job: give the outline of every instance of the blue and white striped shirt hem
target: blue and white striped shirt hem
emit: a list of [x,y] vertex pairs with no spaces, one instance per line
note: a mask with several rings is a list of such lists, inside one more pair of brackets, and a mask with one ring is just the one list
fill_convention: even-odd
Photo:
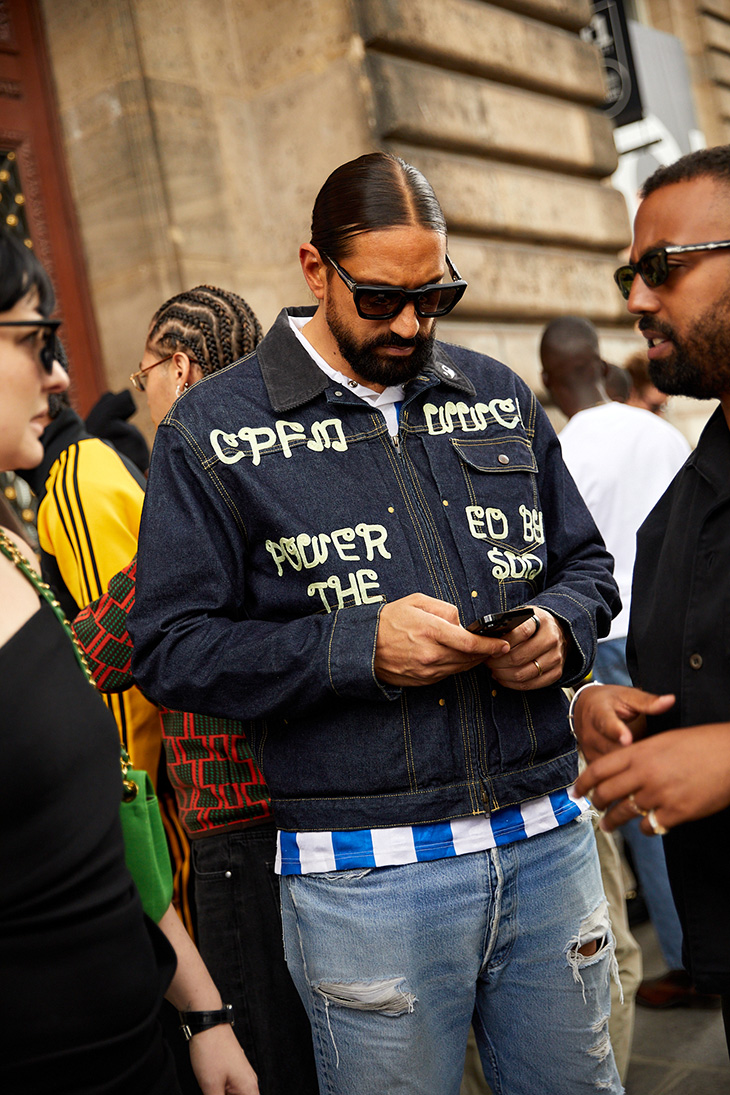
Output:
[[279,831],[275,869],[278,874],[291,875],[402,865],[483,851],[525,839],[571,822],[591,807],[586,798],[576,798],[572,787],[511,807],[506,807],[491,814],[421,825],[351,831],[319,832],[297,832]]

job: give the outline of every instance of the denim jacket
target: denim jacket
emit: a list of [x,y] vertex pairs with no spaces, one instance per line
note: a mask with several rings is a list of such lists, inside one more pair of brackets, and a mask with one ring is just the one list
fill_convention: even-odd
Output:
[[[141,528],[135,605],[130,619],[136,680],[161,705],[242,720],[271,791],[276,822],[283,830],[339,830],[415,824],[489,812],[567,786],[576,776],[576,753],[560,685],[523,693],[498,686],[484,665],[429,686],[398,689],[384,685],[374,675],[374,657],[379,614],[384,603],[418,591],[456,605],[464,625],[484,614],[528,603],[550,610],[562,623],[571,641],[562,686],[579,681],[592,665],[597,637],[605,635],[620,604],[608,553],[565,466],[555,433],[531,390],[508,367],[475,352],[436,342],[431,365],[407,385],[396,444],[381,413],[323,374],[294,336],[284,310],[254,354],[200,381],[175,403],[157,431]],[[291,309],[292,315],[311,315],[312,309]]]

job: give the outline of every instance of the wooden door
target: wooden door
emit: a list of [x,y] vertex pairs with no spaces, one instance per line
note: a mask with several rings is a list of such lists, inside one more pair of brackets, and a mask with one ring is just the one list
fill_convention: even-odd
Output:
[[90,299],[82,247],[69,186],[41,13],[37,0],[0,0],[0,222],[28,241],[51,276],[57,296],[56,315],[64,320],[60,333],[72,365],[74,400],[85,415],[104,389],[100,348]]

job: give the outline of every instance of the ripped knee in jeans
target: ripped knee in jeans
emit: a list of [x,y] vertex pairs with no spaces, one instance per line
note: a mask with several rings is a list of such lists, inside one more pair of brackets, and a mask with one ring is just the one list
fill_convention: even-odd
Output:
[[604,898],[595,910],[581,921],[577,935],[568,940],[565,952],[575,982],[580,984],[585,1002],[585,987],[581,971],[584,967],[599,962],[608,954],[607,976],[613,976],[620,989],[617,962],[615,956],[615,944],[611,930],[608,906]]
[[386,979],[369,981],[333,982],[322,981],[314,983],[312,987],[324,999],[329,1031],[336,1057],[336,1064],[339,1068],[339,1055],[329,1015],[330,1006],[341,1007],[362,1011],[376,1012],[382,1015],[396,1018],[413,1012],[418,997],[403,988],[405,981],[403,977]]
[[313,986],[328,1004],[366,1011],[376,1011],[382,1014],[395,1017],[413,1011],[416,1000],[415,994],[403,991],[404,977],[365,982],[358,981],[348,982],[318,982]]

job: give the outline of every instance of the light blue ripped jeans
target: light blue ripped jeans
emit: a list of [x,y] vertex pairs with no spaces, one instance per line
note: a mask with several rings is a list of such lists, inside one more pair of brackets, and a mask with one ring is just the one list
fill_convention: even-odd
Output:
[[[311,1020],[321,1095],[458,1095],[469,1026],[473,1021],[485,1075],[495,1095],[571,1095],[622,1092],[608,1037],[609,980],[614,968],[613,945],[590,819],[586,816],[563,827],[492,851],[402,866],[281,878],[282,906],[287,963]],[[598,940],[597,953],[585,958],[578,949]]]

